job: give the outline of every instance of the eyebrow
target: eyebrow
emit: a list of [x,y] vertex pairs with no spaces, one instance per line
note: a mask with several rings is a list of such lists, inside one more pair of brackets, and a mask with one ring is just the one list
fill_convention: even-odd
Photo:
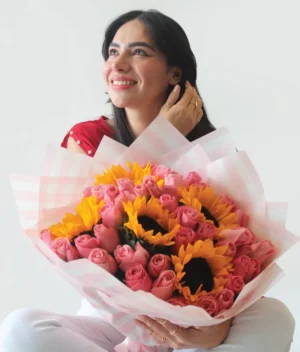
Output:
[[[145,42],[139,41],[137,42],[133,42],[128,45],[129,48],[138,47],[146,47],[152,50],[153,51],[155,51],[155,49],[149,44]],[[114,42],[112,42],[109,47],[113,47],[120,48],[120,45]]]

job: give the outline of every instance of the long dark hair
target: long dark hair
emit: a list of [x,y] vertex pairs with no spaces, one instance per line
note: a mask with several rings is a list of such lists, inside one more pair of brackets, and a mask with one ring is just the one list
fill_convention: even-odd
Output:
[[[155,45],[166,57],[168,65],[177,67],[181,69],[182,73],[180,84],[181,88],[181,98],[185,90],[185,83],[187,80],[196,88],[199,95],[200,96],[196,83],[197,75],[197,65],[195,57],[191,49],[189,41],[182,27],[175,21],[169,17],[155,10],[141,11],[136,10],[125,13],[114,20],[106,29],[104,41],[102,47],[102,54],[105,61],[109,58],[108,49],[116,33],[120,27],[126,23],[135,19],[139,20],[145,25],[149,32]],[[113,108],[113,113],[116,123],[115,134],[115,138],[121,143],[128,146],[133,142],[134,138],[130,129],[124,108],[118,108],[112,104]],[[209,133],[215,130],[215,127],[210,123],[203,102],[203,116],[200,121],[186,137],[190,142]],[[167,95],[169,95],[174,87],[171,84],[168,89]]]

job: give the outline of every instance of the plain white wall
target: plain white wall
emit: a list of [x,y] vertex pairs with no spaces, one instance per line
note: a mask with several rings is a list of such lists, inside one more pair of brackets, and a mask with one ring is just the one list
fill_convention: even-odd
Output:
[[[8,178],[10,172],[38,172],[44,149],[48,142],[59,144],[65,133],[74,124],[110,112],[109,106],[105,105],[105,89],[101,75],[102,66],[101,45],[104,30],[109,21],[126,10],[156,8],[177,20],[185,29],[198,60],[199,72],[198,84],[212,122],[218,127],[225,126],[229,128],[239,149],[247,151],[258,170],[264,184],[268,200],[287,200],[290,205],[288,228],[299,235],[299,154],[300,149],[299,116],[300,73],[298,1],[253,0],[248,2],[233,0],[162,1],[80,0],[0,0],[0,117],[1,121],[0,140],[1,166],[0,183],[1,245],[0,264],[1,290],[0,321],[12,310],[22,307],[37,307],[72,314],[79,308],[80,298],[73,288],[54,272],[45,259],[34,249],[23,235]],[[283,300],[292,311],[297,321],[300,322],[299,244],[278,261],[286,273],[286,277],[267,294]],[[298,324],[292,351],[300,351],[300,328]]]

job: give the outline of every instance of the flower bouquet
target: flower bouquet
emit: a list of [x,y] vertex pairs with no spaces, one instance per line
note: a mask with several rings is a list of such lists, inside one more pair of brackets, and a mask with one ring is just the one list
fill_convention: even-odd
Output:
[[[298,238],[285,228],[286,210],[285,204],[266,202],[258,175],[245,152],[237,152],[226,129],[221,129],[190,143],[170,124],[159,116],[128,149],[107,137],[102,140],[94,159],[49,145],[42,176],[36,178],[13,175],[12,182],[17,200],[24,196],[24,187],[31,185],[27,198],[34,208],[30,211],[20,208],[21,221],[25,232],[60,273],[112,324],[128,338],[118,349],[124,351],[130,342],[130,351],[139,350],[141,341],[149,352],[155,343],[150,336],[135,325],[134,318],[139,315],[165,319],[183,327],[214,325],[234,316],[256,301],[283,275],[275,260],[296,242]],[[133,348],[132,341],[137,342]]]

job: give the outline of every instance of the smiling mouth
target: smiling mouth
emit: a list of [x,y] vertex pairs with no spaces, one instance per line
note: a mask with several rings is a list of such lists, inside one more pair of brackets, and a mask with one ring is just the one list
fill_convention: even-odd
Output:
[[129,86],[137,84],[137,82],[133,81],[118,81],[114,80],[110,82],[115,86]]

